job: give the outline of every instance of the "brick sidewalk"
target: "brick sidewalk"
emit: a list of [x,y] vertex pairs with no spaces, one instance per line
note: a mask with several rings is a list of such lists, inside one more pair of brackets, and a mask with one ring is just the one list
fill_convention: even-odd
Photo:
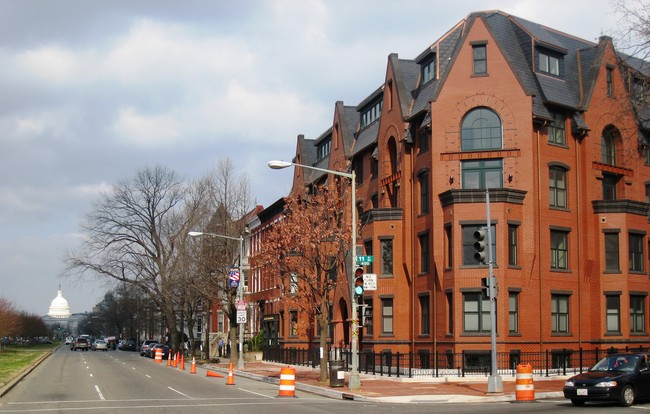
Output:
[[[442,396],[446,395],[453,396],[457,395],[483,397],[490,396],[487,392],[488,385],[487,377],[467,378],[414,378],[361,374],[361,390],[349,391],[347,387],[349,375],[346,371],[345,387],[331,387],[329,380],[325,382],[319,382],[320,370],[302,366],[292,366],[296,371],[296,383],[338,392],[371,398],[384,397],[417,396]],[[281,369],[284,365],[266,362],[256,361],[245,363],[243,372],[273,379],[279,379]],[[535,378],[533,384],[536,396],[551,394],[556,396],[561,394],[566,377],[554,377],[552,378]],[[502,380],[503,386],[503,395],[516,397],[515,378],[505,376]],[[228,372],[229,362],[222,362],[218,364],[207,364],[205,368],[215,368],[222,372]],[[235,377],[238,371],[235,369]]]

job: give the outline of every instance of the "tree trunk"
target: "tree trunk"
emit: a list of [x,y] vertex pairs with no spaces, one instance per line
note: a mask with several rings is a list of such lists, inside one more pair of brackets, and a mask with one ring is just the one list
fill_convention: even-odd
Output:
[[318,319],[319,328],[320,336],[319,340],[320,354],[320,382],[326,382],[328,375],[328,362],[327,341],[329,321],[328,320],[328,312],[326,304],[324,301],[321,305],[321,312]]

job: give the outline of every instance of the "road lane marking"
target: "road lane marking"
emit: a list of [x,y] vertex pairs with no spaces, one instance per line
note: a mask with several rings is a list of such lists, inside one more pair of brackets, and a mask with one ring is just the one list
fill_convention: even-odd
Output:
[[97,392],[99,397],[101,400],[105,400],[104,396],[103,395],[100,390],[98,385],[95,385],[95,388]]
[[146,377],[151,379],[152,377],[148,374],[146,374]]
[[239,390],[250,393],[256,395],[268,398],[276,398],[274,397],[273,397],[259,393],[255,392],[251,390],[249,390],[242,388],[238,388]]
[[169,388],[170,390],[175,392],[190,399],[195,399],[191,397],[190,396],[179,391],[173,388],[168,386],[168,390]]

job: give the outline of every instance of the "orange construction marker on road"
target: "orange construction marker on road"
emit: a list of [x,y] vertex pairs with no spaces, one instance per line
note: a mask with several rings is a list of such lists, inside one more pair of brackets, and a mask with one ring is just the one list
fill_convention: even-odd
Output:
[[190,370],[190,374],[196,374],[196,361],[194,356],[192,359],[192,361]]
[[172,366],[172,364],[173,352],[171,348],[168,350],[167,359],[167,366]]
[[212,377],[223,378],[224,376],[214,371],[208,370],[207,369],[206,377]]
[[184,358],[184,354],[181,353],[180,357],[180,361],[179,368],[181,370],[185,370]]
[[235,385],[234,378],[233,370],[233,366],[232,361],[229,365],[229,371],[227,380],[226,385]]

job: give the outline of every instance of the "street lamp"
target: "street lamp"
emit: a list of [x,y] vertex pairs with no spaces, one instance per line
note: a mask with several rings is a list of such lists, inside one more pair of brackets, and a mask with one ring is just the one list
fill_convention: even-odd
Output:
[[[198,232],[192,231],[187,234],[192,237],[204,236],[221,238],[239,241],[239,259],[238,270],[240,279],[237,290],[238,302],[243,302],[243,275],[242,271],[243,249],[243,235],[236,237],[223,235],[212,233]],[[239,370],[244,370],[243,349],[243,334],[244,328],[242,323],[238,323],[239,344],[238,347],[238,364],[237,366]]]
[[[357,260],[356,253],[356,194],[356,176],[354,170],[350,173],[343,172],[315,167],[291,162],[274,160],[268,162],[268,166],[272,169],[282,169],[292,166],[319,171],[347,178],[351,180],[351,224],[352,228],[351,235],[351,260],[350,271],[352,272],[356,265]],[[349,284],[350,298],[352,321],[351,345],[352,359],[352,363],[350,375],[349,386],[349,390],[357,390],[361,388],[361,382],[358,367],[358,310],[354,290],[354,277],[349,277]]]

